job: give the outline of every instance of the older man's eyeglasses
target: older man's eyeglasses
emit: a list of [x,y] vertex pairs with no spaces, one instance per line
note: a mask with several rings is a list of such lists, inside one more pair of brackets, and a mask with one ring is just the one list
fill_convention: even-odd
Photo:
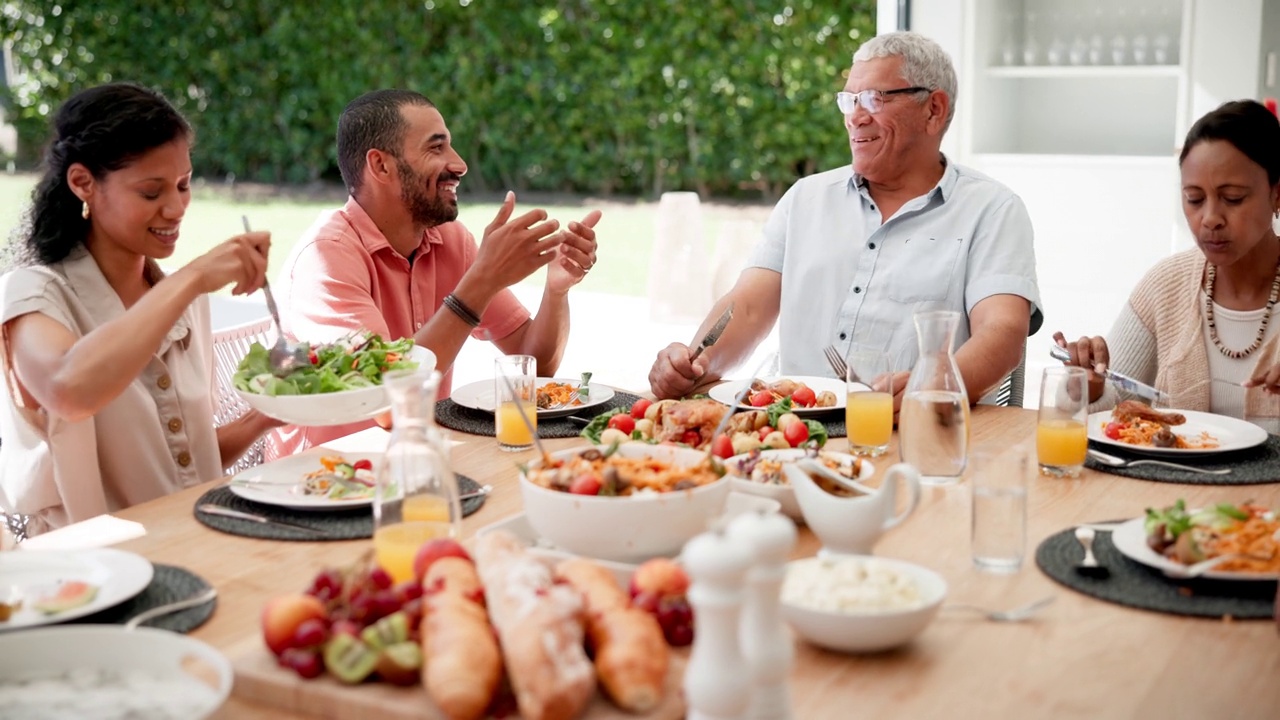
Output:
[[929,88],[915,86],[905,88],[881,91],[877,90],[865,90],[858,93],[840,92],[836,93],[836,101],[841,112],[846,115],[854,113],[859,105],[872,114],[878,113],[883,109],[886,98],[896,95],[924,92],[930,92]]

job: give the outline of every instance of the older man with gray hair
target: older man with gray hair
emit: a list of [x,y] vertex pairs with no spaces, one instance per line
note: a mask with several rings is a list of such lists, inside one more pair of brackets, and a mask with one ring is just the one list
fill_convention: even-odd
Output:
[[700,337],[732,302],[735,316],[718,342],[691,362],[691,347],[675,342],[659,353],[650,372],[651,391],[661,399],[698,392],[742,363],[779,320],[782,373],[792,375],[831,375],[822,350],[832,344],[845,353],[855,344],[887,351],[898,376],[894,410],[900,408],[903,379],[919,355],[912,315],[923,308],[962,311],[956,360],[972,401],[994,389],[1021,361],[1025,338],[1041,325],[1031,223],[1023,202],[1004,184],[950,161],[939,148],[953,116],[957,81],[951,60],[937,43],[916,33],[898,32],[875,37],[856,51],[844,90],[835,94],[852,153],[852,165],[802,178],[782,197],[765,227],[764,236],[733,289],[718,301],[695,337]]

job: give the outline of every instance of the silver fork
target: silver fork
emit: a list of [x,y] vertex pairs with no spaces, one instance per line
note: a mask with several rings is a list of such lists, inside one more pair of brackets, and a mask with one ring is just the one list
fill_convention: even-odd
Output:
[[839,379],[847,379],[848,367],[846,362],[834,345],[829,345],[824,348],[824,354],[831,367]]
[[993,610],[975,605],[961,604],[947,604],[943,606],[943,610],[964,610],[977,612],[983,614],[987,619],[998,622],[1017,622],[1028,619],[1045,607],[1055,602],[1056,596],[1047,596],[1031,603],[1007,610]]
[[[307,348],[290,343],[286,339],[283,331],[278,308],[268,282],[264,276],[263,290],[267,305],[274,322],[277,333],[277,339],[274,345],[269,350],[268,362],[273,374],[280,378],[286,376],[297,367],[310,363]],[[246,232],[252,232],[247,216],[242,216],[243,225]]]
[[205,591],[195,596],[171,603],[165,604],[140,613],[129,620],[125,625],[125,630],[131,630],[135,629],[145,622],[164,615],[205,604],[215,599],[217,595],[216,588],[210,587]]

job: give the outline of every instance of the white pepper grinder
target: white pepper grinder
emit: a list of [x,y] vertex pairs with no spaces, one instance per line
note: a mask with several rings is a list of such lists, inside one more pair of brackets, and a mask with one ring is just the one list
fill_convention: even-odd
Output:
[[752,720],[789,720],[792,716],[789,688],[789,677],[794,658],[793,640],[782,619],[780,607],[780,592],[786,573],[786,564],[798,536],[793,520],[776,513],[745,513],[731,522],[727,532],[730,541],[752,550],[754,562],[746,577],[745,599],[740,625],[740,641],[748,675],[752,679],[751,703],[746,717]]
[[743,720],[750,702],[750,682],[739,644],[739,626],[745,577],[752,561],[752,550],[745,544],[731,540],[723,533],[713,531],[696,536],[685,545],[681,558],[692,582],[687,596],[694,611],[696,626],[695,639],[684,677],[684,684],[689,720]]

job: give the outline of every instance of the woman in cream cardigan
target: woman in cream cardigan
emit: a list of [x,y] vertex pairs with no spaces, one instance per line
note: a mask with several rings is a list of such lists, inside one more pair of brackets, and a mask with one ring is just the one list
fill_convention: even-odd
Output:
[[[1272,224],[1280,215],[1280,121],[1262,105],[1252,101],[1228,102],[1197,121],[1188,133],[1180,158],[1183,210],[1198,247],[1174,255],[1156,264],[1136,287],[1108,337],[1086,337],[1069,344],[1060,332],[1053,337],[1072,354],[1067,364],[1100,370],[1108,367],[1171,393],[1173,407],[1239,417],[1274,418],[1280,405],[1280,323],[1273,321],[1280,292],[1280,244]],[[1091,410],[1111,408],[1121,398],[1096,372],[1089,372]]]

